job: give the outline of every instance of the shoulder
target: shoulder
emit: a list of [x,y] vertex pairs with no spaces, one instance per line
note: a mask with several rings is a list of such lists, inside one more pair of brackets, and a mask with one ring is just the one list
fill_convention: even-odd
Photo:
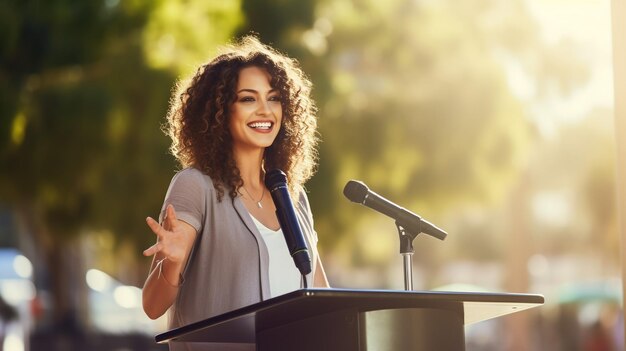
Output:
[[189,167],[181,170],[176,173],[172,179],[172,184],[174,184],[193,187],[197,189],[202,188],[206,190],[213,190],[214,188],[213,182],[211,178],[198,169],[193,167]]
[[205,180],[211,181],[210,177],[198,169],[194,167],[188,167],[179,171],[174,175],[174,179],[183,179],[191,181],[207,181]]
[[210,177],[199,170],[195,168],[189,167],[179,171],[174,175],[168,188],[167,197],[175,196],[201,200],[215,197],[216,190]]

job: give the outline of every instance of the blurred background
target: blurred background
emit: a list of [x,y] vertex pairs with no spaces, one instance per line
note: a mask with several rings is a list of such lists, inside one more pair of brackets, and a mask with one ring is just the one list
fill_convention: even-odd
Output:
[[489,291],[544,294],[547,303],[539,308],[466,327],[467,351],[592,350],[624,350],[620,258],[616,200],[616,171],[610,0],[226,0],[216,1],[194,0],[3,0],[0,4],[0,340],[5,350],[166,350],[152,341],[154,335],[167,329],[164,318],[151,322],[141,310],[141,288],[151,262],[140,253],[155,241],[143,219],[158,215],[168,184],[178,165],[168,152],[169,140],[160,130],[175,79],[191,74],[222,45],[243,34],[256,33],[261,40],[298,59],[313,82],[318,107],[321,144],[319,170],[307,186],[327,274],[333,287],[401,290],[404,286],[397,231],[392,220],[343,198],[342,188],[349,179],[361,179],[373,190],[445,229],[450,234],[443,242],[421,234],[414,242],[414,286],[419,290]]

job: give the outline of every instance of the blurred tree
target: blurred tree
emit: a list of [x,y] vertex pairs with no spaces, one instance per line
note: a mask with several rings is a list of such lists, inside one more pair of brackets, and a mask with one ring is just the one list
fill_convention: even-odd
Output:
[[539,147],[543,150],[534,157],[532,167],[532,176],[535,181],[535,190],[539,197],[548,193],[550,199],[555,199],[553,206],[556,210],[557,215],[538,217],[537,224],[542,235],[535,237],[550,254],[559,255],[575,252],[582,256],[591,254],[596,255],[595,259],[606,265],[605,272],[610,273],[609,267],[617,267],[619,260],[619,237],[617,231],[616,205],[614,199],[616,189],[614,144],[612,114],[609,109],[593,109],[583,120],[567,122],[557,131],[555,136],[542,141]]
[[[10,0],[0,3],[0,199],[18,206],[33,226],[32,231],[47,254],[61,260],[63,245],[83,228],[108,228],[119,238],[146,243],[153,240],[144,227],[143,217],[158,212],[174,164],[166,153],[167,139],[158,130],[174,75],[192,69],[236,30],[241,35],[256,31],[262,40],[297,58],[315,83],[314,93],[320,109],[321,150],[319,172],[308,185],[322,248],[341,250],[346,242],[354,242],[358,231],[374,230],[358,224],[373,213],[348,203],[340,193],[349,178],[360,178],[378,192],[429,218],[440,215],[454,203],[497,200],[514,180],[525,158],[524,149],[532,130],[526,112],[505,70],[513,67],[532,73],[535,98],[568,91],[587,78],[578,61],[559,53],[568,43],[552,48],[541,42],[523,1],[481,0],[427,2],[354,0],[258,1],[126,1],[110,0],[79,3],[70,0],[51,2]],[[366,261],[369,255],[351,248],[341,253]],[[477,250],[479,240],[467,240],[467,250]],[[422,251],[418,258],[427,263],[433,252]]]
[[230,41],[236,29],[243,25],[244,18],[241,9],[242,5],[240,0],[203,1],[205,0],[167,1],[160,0],[153,11],[143,32],[144,44],[144,51],[152,67],[167,68],[181,74],[187,74],[194,73],[198,66],[215,54],[218,45]]
[[[201,33],[215,28],[227,34],[239,19],[237,2],[208,4],[198,1],[186,5],[185,12],[195,13],[193,18],[165,17],[168,8],[182,8],[177,1],[118,1],[114,0],[79,2],[66,0],[52,2],[32,1],[6,1],[0,5],[0,200],[13,206],[26,223],[46,264],[39,265],[50,270],[49,287],[54,297],[55,321],[74,320],[77,307],[69,290],[84,285],[84,274],[76,257],[67,253],[74,245],[76,237],[87,230],[107,229],[120,242],[130,242],[142,248],[154,241],[143,219],[148,215],[157,215],[168,183],[174,171],[174,160],[167,154],[168,140],[160,130],[175,74],[197,57],[225,40],[228,34],[205,36]],[[198,24],[201,30],[184,35],[182,29],[172,33],[180,47],[191,47],[196,57],[181,56],[158,61],[169,48],[159,46],[170,27],[183,22],[189,27]],[[223,18],[216,14],[229,14]]]
[[281,0],[267,0],[263,1],[247,0],[242,0],[242,5],[241,7],[246,19],[238,30],[238,34],[241,35],[252,33],[257,34],[262,41],[286,52],[291,56],[301,58],[305,57],[307,53],[301,42],[301,36],[313,24],[316,1],[314,0],[291,1]]
[[[441,215],[454,204],[473,202],[493,202],[504,197],[525,163],[527,146],[534,130],[514,82],[510,82],[507,70],[521,70],[533,76],[531,98],[541,99],[559,93],[567,93],[587,79],[587,73],[579,61],[566,54],[572,43],[561,43],[555,48],[539,39],[538,28],[522,1],[481,0],[429,2],[399,0],[385,1],[321,0],[316,2],[264,1],[243,1],[246,23],[239,32],[256,31],[262,39],[298,58],[314,82],[314,92],[319,108],[321,143],[319,172],[308,184],[322,247],[342,251],[341,256],[369,259],[350,244],[362,228],[359,224],[370,213],[347,202],[340,194],[345,183],[351,178],[360,178],[378,192],[426,216]],[[390,232],[396,231],[390,221]],[[296,4],[307,11],[293,8]]]
[[[167,104],[167,95],[156,88],[172,83],[171,75],[150,69],[142,61],[138,34],[152,7],[150,2],[136,2],[94,1],[77,3],[73,1],[39,2],[3,2],[1,14],[4,38],[0,46],[2,87],[0,100],[10,102],[2,105],[1,115],[0,194],[2,201],[10,203],[26,221],[43,261],[37,266],[48,268],[50,279],[39,271],[40,284],[52,292],[55,322],[73,321],[79,308],[71,298],[71,291],[84,286],[80,262],[71,261],[74,239],[83,229],[100,224],[114,229],[120,236],[131,237],[137,234],[137,226],[120,218],[123,214],[148,207],[154,211],[157,198],[149,190],[150,182],[134,182],[145,186],[141,188],[104,187],[112,183],[110,174],[116,171],[128,180],[142,174],[124,173],[128,166],[138,164],[137,159],[153,165],[153,170],[164,168],[164,158],[156,153],[166,147],[163,138],[147,136],[156,134],[137,121],[148,120],[157,121]],[[138,200],[144,206],[120,209],[125,197]],[[117,148],[130,149],[131,153],[110,153]],[[115,202],[106,196],[116,193]],[[146,78],[150,79],[152,84],[144,86]],[[132,152],[143,150],[147,155]],[[133,222],[141,222],[141,216]]]
[[[374,190],[427,217],[439,218],[456,203],[491,203],[503,197],[525,164],[527,145],[534,132],[529,117],[506,71],[511,64],[530,73],[538,99],[553,92],[552,86],[559,86],[562,92],[570,92],[587,77],[580,63],[541,41],[537,28],[522,2],[471,0],[467,1],[421,2],[399,0],[383,2],[347,1],[320,1],[316,9],[317,17],[311,32],[302,36],[302,41],[313,55],[328,61],[326,71],[309,70],[317,85],[322,141],[319,173],[309,184],[318,229],[323,237],[320,243],[327,247],[343,247],[342,240],[352,242],[357,234],[358,222],[372,213],[348,203],[340,194],[345,182],[351,178],[363,179]],[[433,252],[423,251],[417,256],[429,261]],[[559,70],[547,69],[558,64],[562,64]],[[390,220],[389,233],[395,231]]]

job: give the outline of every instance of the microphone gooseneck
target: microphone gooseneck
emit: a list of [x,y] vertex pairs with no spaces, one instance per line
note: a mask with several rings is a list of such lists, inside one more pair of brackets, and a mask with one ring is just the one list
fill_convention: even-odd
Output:
[[406,230],[415,234],[424,233],[442,240],[447,236],[446,232],[427,221],[423,219],[418,215],[392,202],[372,191],[362,181],[350,180],[344,188],[343,192],[346,197],[351,201],[362,204],[390,217],[396,220],[397,224]]

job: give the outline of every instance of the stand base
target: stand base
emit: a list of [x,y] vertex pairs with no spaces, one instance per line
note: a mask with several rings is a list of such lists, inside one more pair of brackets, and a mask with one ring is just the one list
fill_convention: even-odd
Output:
[[423,308],[410,308],[408,309],[392,309],[362,312],[352,309],[338,311],[312,317],[258,332],[257,337],[257,351],[290,351],[294,350],[309,351],[327,350],[348,351],[394,351],[399,350],[428,351],[432,350],[465,351],[463,313],[454,310]]

